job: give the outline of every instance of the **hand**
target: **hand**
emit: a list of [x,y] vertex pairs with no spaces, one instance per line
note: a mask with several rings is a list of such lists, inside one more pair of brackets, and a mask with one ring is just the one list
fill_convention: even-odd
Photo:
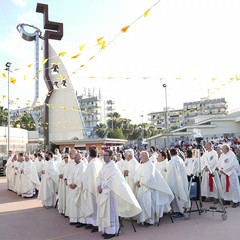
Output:
[[141,187],[140,182],[141,181],[137,181],[136,184],[137,187]]
[[165,167],[164,172],[167,172],[167,169]]
[[74,189],[78,186],[74,184],[69,185],[72,186],[69,188]]
[[41,173],[44,174],[45,174],[45,170],[42,170]]
[[63,174],[59,174],[59,178],[62,179],[63,178]]
[[98,186],[98,192],[101,193],[102,193],[102,189],[101,186]]
[[209,172],[209,171],[208,167],[205,167],[204,170],[205,172]]
[[128,170],[124,170],[123,174],[124,172],[124,177],[128,176],[129,171]]

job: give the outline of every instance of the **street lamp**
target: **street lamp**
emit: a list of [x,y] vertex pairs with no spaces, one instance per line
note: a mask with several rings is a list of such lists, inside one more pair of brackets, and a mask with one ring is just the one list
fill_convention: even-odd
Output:
[[[165,127],[167,135],[168,143],[169,143],[168,127],[168,113],[167,98],[167,86],[165,83],[162,85],[165,90],[165,105],[166,103],[165,108]],[[166,146],[168,144],[165,144],[165,148]]]
[[5,69],[8,73],[8,132],[7,147],[7,153],[9,152],[10,148],[10,97],[9,99],[10,91],[9,76],[10,70],[11,72],[10,68],[12,63],[11,62],[7,62],[5,65]]

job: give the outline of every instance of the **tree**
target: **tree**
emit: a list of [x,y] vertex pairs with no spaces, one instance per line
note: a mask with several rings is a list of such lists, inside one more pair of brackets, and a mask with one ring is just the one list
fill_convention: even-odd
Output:
[[121,128],[113,129],[110,128],[108,132],[108,133],[107,137],[110,138],[121,139],[125,139],[123,135],[122,130]]
[[0,106],[0,126],[4,126],[8,125],[8,109],[7,109],[2,106]]
[[95,131],[98,136],[98,137],[103,138],[105,138],[108,132],[107,126],[105,124],[99,123],[101,124],[97,124],[95,128]]
[[29,113],[24,113],[23,115],[12,123],[12,126],[16,127],[21,126],[19,127],[25,129],[29,131],[33,131],[36,130],[36,126],[34,120],[33,121],[32,115],[28,114]]
[[121,115],[119,113],[115,112],[111,113],[110,113],[107,115],[108,119],[107,124],[108,128],[115,129],[119,128],[121,127],[121,123],[120,119]]

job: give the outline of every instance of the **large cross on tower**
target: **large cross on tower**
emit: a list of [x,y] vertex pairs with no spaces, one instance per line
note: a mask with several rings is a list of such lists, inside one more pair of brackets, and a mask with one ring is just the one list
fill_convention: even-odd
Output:
[[[49,21],[48,16],[48,5],[44,4],[37,3],[36,13],[37,12],[42,13],[43,15],[43,26],[46,30],[44,34],[44,59],[49,59],[49,39],[60,40],[62,39],[63,35],[63,23]],[[51,79],[49,75],[49,72],[51,68],[49,65],[49,61],[48,60],[45,64],[44,69],[44,73],[43,71],[45,83],[47,87],[48,91],[48,93],[45,100],[44,113],[44,146],[48,148],[49,148],[49,109],[47,105],[48,104],[54,89]]]

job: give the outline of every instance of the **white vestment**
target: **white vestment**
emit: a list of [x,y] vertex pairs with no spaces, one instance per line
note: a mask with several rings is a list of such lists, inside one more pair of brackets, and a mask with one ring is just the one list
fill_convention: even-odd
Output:
[[11,180],[11,172],[13,164],[12,160],[13,156],[13,155],[9,157],[5,166],[6,168],[6,172],[5,170],[7,182],[7,189],[12,190],[13,190],[13,188]]
[[81,208],[81,212],[79,212],[83,215],[79,217],[84,218],[86,218],[86,223],[88,224],[92,224],[93,226],[97,226],[97,205],[96,201],[97,191],[96,180],[100,171],[102,167],[103,166],[101,162],[98,158],[95,158],[90,160],[87,166],[83,176],[83,180],[82,185],[83,183],[83,193],[82,204],[83,208]]
[[117,166],[122,173],[123,173],[125,169],[124,170],[125,166],[125,160],[122,159],[116,162]]
[[[74,223],[81,222],[82,219],[80,217],[80,208],[76,205],[75,201],[75,197],[78,191],[79,191],[78,187],[77,187],[74,189],[69,188],[69,210],[68,215],[71,223],[72,222],[76,222]],[[86,165],[82,159],[78,164],[75,165],[75,167],[72,178],[72,183],[70,184],[73,184],[77,185],[79,180],[84,173],[86,168]],[[71,183],[67,183],[69,184]]]
[[66,187],[66,205],[65,216],[69,216],[70,200],[72,192],[70,191],[69,184],[72,183],[72,179],[76,164],[74,160],[75,159],[71,159],[68,163],[67,173],[65,177],[65,180],[67,184]]
[[21,195],[22,194],[21,189],[21,175],[22,177],[21,171],[23,170],[24,166],[24,161],[22,162],[18,162],[16,169],[16,174],[15,172],[16,176],[16,191],[17,195]]
[[66,162],[64,161],[63,160],[59,166],[59,173],[64,175],[63,176],[62,178],[59,178],[58,187],[58,209],[59,213],[64,214],[65,214],[66,208],[66,184],[64,180],[64,178],[66,178],[68,166],[68,163],[64,163]]
[[102,187],[102,192],[98,194],[97,200],[98,206],[98,210],[97,215],[98,219],[99,231],[109,234],[114,234],[118,233],[119,227],[119,222],[118,217],[131,217],[135,216],[141,212],[141,208],[134,195],[130,187],[127,183],[122,174],[117,166],[113,161],[108,162],[110,163],[105,164],[101,170],[97,179],[97,185]]
[[[214,150],[210,150],[212,151],[207,151],[203,154],[201,163],[202,175],[201,190],[201,194],[202,196],[218,198],[223,198],[222,184],[221,186],[219,175],[216,169],[219,165],[217,152]],[[207,172],[203,170],[206,167],[211,171]],[[211,174],[211,173],[214,174],[214,180]]]
[[57,169],[56,164],[52,158],[44,163],[43,169],[45,172],[45,173],[41,175],[41,182],[38,197],[42,202],[43,205],[47,207],[54,207],[56,203],[56,193],[58,186],[58,180],[59,172]]
[[222,169],[223,173],[222,175],[221,173],[221,180],[223,187],[223,199],[227,201],[232,201],[236,203],[240,202],[240,186],[238,176],[238,170],[239,164],[236,156],[230,149],[226,154],[222,153],[219,159],[220,169]]
[[136,193],[136,186],[134,180],[134,178],[140,164],[139,163],[134,157],[133,159],[129,160],[130,161],[126,160],[125,159],[125,163],[124,170],[128,170],[129,172],[128,171],[128,176],[125,177],[126,180],[132,190],[135,195]]
[[184,208],[188,208],[190,206],[190,202],[188,190],[188,182],[186,170],[184,163],[184,161],[178,156],[173,156],[169,162],[168,161],[167,178],[167,182],[170,188],[175,196],[174,203],[173,207],[173,211],[179,212],[182,213],[184,212]]
[[34,163],[36,167],[39,178],[41,181],[41,172],[43,168],[44,162],[46,161],[43,160],[39,161],[37,157],[34,162]]
[[33,160],[28,160],[30,161],[24,162],[23,172],[21,176],[21,187],[22,197],[32,197],[35,193],[35,189],[39,190],[40,183],[36,168],[36,167],[32,161]]
[[159,172],[161,173],[165,180],[166,180],[167,175],[167,171],[168,159],[163,160],[165,161],[160,161],[162,162],[157,161],[155,165]]
[[169,212],[171,209],[170,204],[174,198],[174,196],[171,190],[159,171],[158,171],[153,162],[149,159],[147,162],[140,164],[139,168],[135,175],[135,183],[139,181],[141,187],[137,187],[136,194],[137,200],[139,201],[142,211],[136,218],[139,223],[143,223],[146,222],[152,224],[158,222],[160,217],[162,217],[164,212]]

